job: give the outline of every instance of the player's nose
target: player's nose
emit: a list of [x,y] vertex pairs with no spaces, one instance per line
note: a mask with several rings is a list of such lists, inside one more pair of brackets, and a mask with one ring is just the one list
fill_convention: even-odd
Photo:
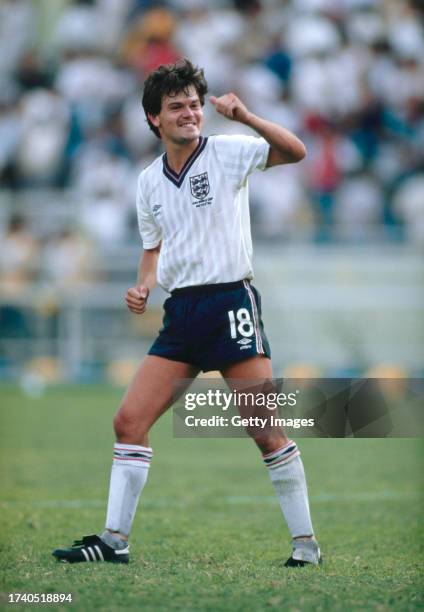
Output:
[[187,117],[191,118],[195,116],[195,115],[193,111],[190,106],[188,106],[184,108],[183,115],[185,118]]

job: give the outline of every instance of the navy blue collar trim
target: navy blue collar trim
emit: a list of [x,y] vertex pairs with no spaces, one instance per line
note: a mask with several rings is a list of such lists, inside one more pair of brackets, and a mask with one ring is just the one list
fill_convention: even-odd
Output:
[[208,138],[199,136],[199,142],[196,148],[192,153],[185,163],[179,174],[172,170],[169,165],[167,159],[167,155],[166,152],[163,156],[163,172],[166,178],[167,178],[179,188],[180,188],[189,170],[195,161],[203,151],[207,143]]

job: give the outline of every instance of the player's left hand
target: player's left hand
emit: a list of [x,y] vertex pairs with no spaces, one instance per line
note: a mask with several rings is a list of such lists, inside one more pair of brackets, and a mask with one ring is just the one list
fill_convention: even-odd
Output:
[[233,93],[228,93],[219,97],[211,96],[209,99],[215,108],[217,112],[229,119],[243,123],[247,123],[249,115],[250,114],[247,108],[237,96]]

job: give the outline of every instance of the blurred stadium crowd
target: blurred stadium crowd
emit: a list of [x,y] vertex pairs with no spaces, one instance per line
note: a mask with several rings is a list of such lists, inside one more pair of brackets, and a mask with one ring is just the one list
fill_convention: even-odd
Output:
[[[384,241],[420,246],[424,245],[424,68],[423,1],[417,0],[171,0],[164,2],[141,0],[0,0],[0,234],[1,238],[0,279],[11,295],[21,282],[30,281],[38,261],[45,276],[58,284],[89,279],[88,261],[93,262],[102,248],[138,243],[135,210],[136,176],[162,149],[144,120],[141,104],[141,86],[147,74],[158,65],[186,56],[205,69],[211,93],[218,95],[230,90],[238,94],[252,111],[284,125],[304,138],[309,154],[302,164],[257,174],[251,180],[252,216],[256,240],[368,243]],[[205,105],[206,133],[244,131],[241,125],[226,121]],[[41,212],[34,222],[34,208]]]
[[[204,68],[213,94],[235,90],[252,110],[299,132],[308,145],[308,160],[295,168],[277,170],[252,180],[253,216],[260,236],[283,238],[301,234],[318,240],[375,238],[376,226],[387,228],[386,236],[424,242],[424,67],[423,2],[417,0],[174,0],[160,3],[146,0],[90,0],[58,1],[1,0],[0,8],[0,171],[2,187],[13,191],[46,188],[73,188],[83,203],[79,228],[95,241],[125,241],[133,221],[135,176],[160,150],[160,145],[144,121],[139,95],[145,75],[159,64],[187,56]],[[206,108],[208,133],[240,131],[240,125],[229,124]]]

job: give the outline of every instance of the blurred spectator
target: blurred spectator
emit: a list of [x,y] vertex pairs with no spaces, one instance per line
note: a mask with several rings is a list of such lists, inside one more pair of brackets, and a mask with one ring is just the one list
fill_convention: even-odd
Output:
[[314,134],[310,153],[307,161],[308,185],[313,199],[317,206],[318,216],[318,223],[321,228],[317,236],[318,240],[329,240],[331,236],[331,229],[334,219],[333,212],[335,191],[340,184],[342,177],[338,154],[340,142],[340,138],[333,128],[325,121],[318,117],[310,116],[308,120],[310,129]]
[[14,215],[9,222],[9,226],[5,234],[2,238],[2,247],[0,253],[0,275],[2,286],[2,291],[8,294],[12,295],[21,293],[34,276],[36,269],[39,252],[39,246],[35,238],[29,231],[26,226],[25,220],[20,215]]
[[172,42],[176,26],[174,15],[167,8],[153,8],[138,17],[130,27],[123,42],[122,52],[125,61],[135,72],[141,81],[152,70],[164,63],[174,63],[182,56]]
[[30,0],[3,0],[0,4],[0,77],[10,76],[15,70],[24,54],[33,46],[35,33],[34,24],[36,15],[34,6]]
[[129,74],[123,70],[114,66],[110,60],[90,51],[82,53],[67,53],[57,73],[55,85],[59,93],[73,110],[76,115],[83,132],[97,129],[103,124],[110,108],[120,102],[133,88],[132,80]]
[[256,222],[257,228],[261,235],[267,239],[294,241],[299,238],[303,240],[314,238],[315,232],[315,215],[309,198],[303,186],[298,172],[286,168],[280,165],[265,176],[263,172],[252,175],[250,183],[251,193],[251,199],[254,206],[252,211]]
[[0,252],[0,292],[2,296],[2,303],[0,307],[0,337],[7,338],[21,338],[27,336],[29,331],[28,322],[25,312],[25,308],[6,303],[9,298],[13,302],[27,299],[27,292],[36,272],[39,256],[39,244],[26,227],[23,217],[16,215],[11,218],[6,232],[1,241],[2,245]]
[[394,196],[394,212],[405,224],[406,232],[407,236],[411,242],[424,248],[424,174],[421,173],[406,179],[398,188]]
[[286,35],[288,49],[291,55],[298,60],[305,57],[322,57],[335,56],[340,46],[341,41],[339,32],[336,26],[327,17],[317,14],[300,14],[293,19],[289,24]]
[[60,333],[60,322],[61,304],[66,303],[67,292],[75,295],[83,286],[96,278],[96,252],[90,240],[80,232],[70,229],[65,229],[49,236],[42,249],[43,275],[43,282],[37,297],[36,309],[38,316],[38,329],[42,337],[57,338]]
[[62,169],[64,151],[68,136],[69,124],[69,110],[65,103],[53,90],[39,89],[28,92],[21,98],[21,116],[20,135],[16,162],[18,176],[24,186],[39,186],[58,185]]
[[417,2],[405,1],[407,2],[397,3],[397,14],[388,24],[388,39],[397,56],[403,59],[421,61],[424,56],[424,33],[423,24],[419,10],[423,11],[422,2]]
[[95,267],[95,254],[90,240],[78,232],[66,229],[50,237],[44,246],[42,255],[44,264],[43,267],[46,280],[53,285],[56,291],[65,288],[75,289],[82,284],[89,282],[93,278]]
[[80,219],[82,227],[91,239],[105,246],[123,242],[127,236],[130,214],[133,207],[133,202],[128,193],[128,185],[131,184],[135,188],[130,164],[124,159],[95,149],[90,149],[78,161],[76,184],[81,196]]
[[236,76],[239,65],[236,60],[238,43],[242,41],[244,33],[244,22],[241,16],[225,7],[219,11],[213,10],[212,5],[209,9],[206,1],[187,3],[176,33],[176,41],[184,56],[189,57],[204,69],[210,89],[214,94],[219,95],[231,88],[231,84]]
[[56,46],[64,52],[76,52],[85,51],[102,50],[103,38],[101,35],[101,16],[93,0],[72,0],[72,2],[65,8],[56,25],[54,33],[54,38]]
[[150,153],[159,154],[159,141],[155,135],[149,127],[146,119],[141,111],[141,99],[140,92],[137,92],[127,98],[122,108],[122,127],[125,141],[134,160],[135,159],[143,158],[143,167],[149,164],[149,157]]
[[360,242],[374,238],[376,234],[376,229],[383,218],[383,196],[378,182],[370,172],[361,172],[344,180],[336,191],[335,200],[334,219],[337,231],[336,237],[346,240]]
[[21,124],[19,115],[16,106],[16,101],[18,97],[18,89],[11,84],[9,88],[5,87],[2,90],[0,85],[0,184],[5,187],[14,187],[16,182],[14,161],[15,162],[20,136]]
[[133,0],[98,0],[97,4],[98,10],[98,19],[101,25],[101,35],[104,47],[108,52],[117,53],[121,42],[131,8],[134,3]]
[[49,66],[45,65],[35,49],[31,49],[21,57],[20,61],[15,71],[15,79],[22,91],[41,88],[44,89],[52,87],[52,79]]
[[42,32],[45,38],[51,38],[50,43],[62,53],[88,51],[95,51],[106,54],[116,54],[120,43],[133,0],[60,0],[65,5],[59,13],[59,17],[52,20],[52,14],[56,10],[59,0],[55,1],[55,7],[46,6],[42,14],[43,21],[47,22],[45,27],[51,26],[52,33]]

